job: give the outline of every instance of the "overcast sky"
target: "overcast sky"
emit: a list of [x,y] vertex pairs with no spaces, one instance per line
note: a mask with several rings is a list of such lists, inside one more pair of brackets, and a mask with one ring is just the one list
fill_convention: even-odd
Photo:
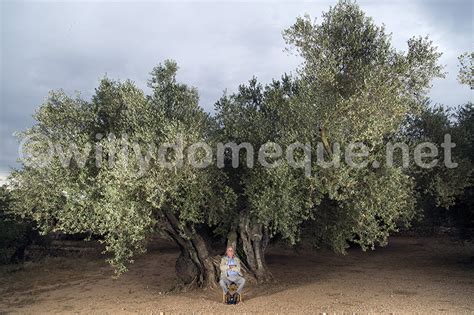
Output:
[[[317,18],[336,1],[176,1],[148,1],[144,2],[118,1],[77,2],[69,1],[1,1],[1,56],[0,177],[8,173],[12,167],[17,167],[18,145],[12,133],[32,125],[32,115],[50,90],[62,88],[69,93],[80,91],[84,98],[89,99],[103,74],[113,78],[133,80],[145,90],[148,74],[154,65],[168,58],[175,59],[180,67],[178,80],[197,87],[201,96],[201,106],[212,112],[213,103],[221,96],[224,89],[231,91],[254,75],[264,83],[286,72],[293,72],[300,61],[283,51],[285,45],[280,32],[290,26],[297,16],[307,13]],[[393,33],[393,43],[399,49],[406,49],[406,40],[414,35],[429,35],[444,55],[441,60],[448,74],[446,79],[436,81],[430,94],[433,102],[454,106],[473,99],[469,88],[460,86],[456,81],[457,69],[457,56],[464,52],[473,50],[473,1],[426,0],[422,1],[359,1],[360,6],[379,24],[384,23],[388,32]]]

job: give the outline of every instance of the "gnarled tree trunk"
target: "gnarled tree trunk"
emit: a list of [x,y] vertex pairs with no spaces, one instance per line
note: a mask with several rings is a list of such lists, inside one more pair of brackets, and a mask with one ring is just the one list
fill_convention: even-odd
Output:
[[[219,264],[222,256],[213,256],[207,243],[207,239],[201,235],[199,231],[187,225],[180,224],[175,214],[169,210],[163,210],[159,218],[164,231],[179,247],[181,252],[176,262],[176,271],[177,275],[187,287],[195,287],[212,288],[216,287],[220,276]],[[242,245],[245,257],[240,257],[242,260],[242,269],[248,283],[256,283],[267,282],[273,280],[271,273],[266,265],[264,255],[269,239],[268,230],[260,224],[251,223],[247,216],[241,216],[238,229],[232,231],[228,234],[227,245],[237,249],[238,244]]]
[[243,249],[246,256],[245,258],[247,267],[253,274],[257,280],[257,282],[265,282],[272,281],[273,279],[272,275],[265,262],[265,253],[269,240],[269,236],[268,231],[262,224],[254,223],[245,215],[240,217],[239,230],[239,239],[242,243]]
[[217,286],[218,274],[215,263],[215,259],[211,254],[208,248],[205,238],[197,231],[188,226],[181,225],[173,212],[169,211],[164,211],[163,221],[165,233],[179,245],[181,252],[176,263],[176,271],[179,278],[188,286],[195,286],[207,288]]

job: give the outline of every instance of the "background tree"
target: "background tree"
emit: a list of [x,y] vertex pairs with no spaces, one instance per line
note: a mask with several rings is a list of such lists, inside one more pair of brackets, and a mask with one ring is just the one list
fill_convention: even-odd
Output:
[[[459,107],[455,114],[455,129],[454,133],[459,142],[457,152],[460,157],[465,160],[469,160],[470,165],[470,169],[465,175],[468,179],[468,184],[464,189],[463,194],[459,197],[459,201],[454,206],[455,220],[460,231],[461,238],[466,239],[474,239],[474,207],[473,203],[474,197],[474,189],[473,185],[474,181],[474,172],[472,171],[474,163],[474,110],[472,102],[469,101],[466,105]],[[470,90],[474,89],[474,51],[469,54],[467,52],[459,57],[460,63],[460,67],[458,79],[460,83],[469,86]]]
[[328,245],[337,251],[344,251],[350,241],[361,245],[363,249],[386,243],[389,233],[397,230],[397,224],[408,222],[414,214],[413,180],[399,168],[385,164],[385,150],[390,137],[398,131],[406,115],[411,112],[417,112],[433,78],[442,76],[441,69],[437,62],[440,55],[427,38],[413,38],[408,41],[408,49],[405,54],[392,47],[390,39],[383,27],[376,26],[355,3],[343,0],[324,14],[320,24],[312,23],[309,17],[299,18],[293,26],[283,33],[287,41],[304,60],[298,77],[299,94],[292,101],[300,114],[295,124],[294,134],[300,139],[310,139],[311,143],[321,142],[325,144],[325,156],[330,159],[342,160],[342,156],[329,146],[336,143],[344,150],[352,143],[363,143],[369,149],[368,167],[355,168],[341,162],[340,167],[323,168],[315,162],[312,166],[313,176],[311,180],[313,212],[312,234],[316,243]]
[[470,89],[474,89],[474,52],[468,53],[467,52],[458,57],[459,62],[459,66],[458,81],[462,84],[469,85]]
[[[313,24],[308,17],[298,19],[292,27],[284,32],[287,42],[295,47],[304,61],[295,78],[287,76],[263,88],[254,78],[247,85],[241,85],[236,93],[222,98],[216,105],[216,117],[221,138],[238,143],[251,142],[256,149],[268,141],[277,143],[285,148],[292,143],[313,144],[310,153],[313,158],[310,167],[312,176],[305,176],[302,168],[295,169],[286,160],[269,169],[257,164],[252,167],[226,168],[234,192],[238,195],[234,221],[229,223],[230,228],[239,231],[242,254],[258,279],[270,279],[263,257],[268,239],[277,235],[293,244],[298,241],[303,223],[310,228],[312,237],[316,244],[328,246],[343,253],[349,242],[359,243],[363,249],[386,243],[389,233],[397,230],[397,224],[408,223],[414,213],[413,180],[400,169],[384,163],[387,140],[398,131],[407,113],[419,111],[420,105],[434,77],[443,76],[437,62],[440,55],[427,38],[409,39],[407,53],[398,52],[391,46],[390,39],[382,27],[376,26],[354,2],[342,1],[324,14],[321,24]],[[341,159],[342,155],[332,150],[331,144],[338,143],[343,150],[352,143],[359,142],[368,146],[370,151],[369,164],[380,163],[376,168],[354,168],[343,162],[337,167],[324,168],[315,161],[318,151],[314,143],[323,142],[325,159]],[[304,165],[305,146],[296,151],[297,160]],[[243,149],[239,161],[245,162],[247,157]]]
[[0,264],[16,263],[21,262],[26,258],[26,251],[30,245],[34,244],[44,246],[44,247],[48,245],[48,239],[40,236],[34,227],[34,223],[29,220],[23,220],[11,212],[13,203],[12,194],[5,184],[0,187]]
[[[426,169],[411,165],[408,172],[416,181],[417,206],[422,215],[421,221],[417,225],[436,229],[440,227],[457,227],[463,240],[472,238],[474,226],[474,212],[472,204],[472,190],[473,144],[474,130],[473,107],[471,102],[454,109],[441,106],[432,106],[428,101],[424,103],[422,111],[417,115],[412,115],[408,117],[406,125],[402,130],[401,141],[408,143],[413,147],[422,142],[432,142],[441,153],[443,149],[439,146],[444,140],[445,135],[450,135],[455,146],[452,151],[451,160],[459,165],[455,168],[446,168],[443,154],[438,159],[438,163],[435,167]],[[459,57],[460,63],[459,83],[468,85],[472,90],[472,60],[472,54],[466,54]]]
[[474,237],[474,189],[473,185],[474,181],[474,174],[473,170],[474,160],[474,109],[472,103],[468,103],[457,110],[456,115],[455,129],[456,139],[459,139],[457,152],[459,157],[463,160],[468,160],[470,167],[464,175],[467,179],[467,184],[464,188],[462,195],[460,195],[452,210],[454,214],[454,220],[456,225],[459,229],[461,239],[472,240]]
[[[469,139],[464,136],[458,126],[462,122],[456,119],[457,114],[453,113],[453,110],[440,106],[431,107],[428,102],[425,109],[419,115],[413,116],[408,119],[407,126],[403,131],[404,140],[413,147],[423,142],[429,142],[436,146],[439,152],[443,152],[441,145],[444,141],[446,135],[450,135],[456,146],[452,151],[453,155],[450,159],[459,165],[455,168],[447,168],[445,165],[445,159],[444,154],[440,154],[436,166],[429,168],[422,168],[413,164],[410,169],[410,175],[417,180],[416,190],[420,194],[419,198],[420,208],[426,208],[439,207],[447,209],[454,204],[457,197],[462,193],[464,189],[469,183],[469,175],[471,171],[471,167],[469,157],[463,153],[463,149],[468,145]],[[457,112],[463,112],[468,111],[471,106],[467,105],[466,107],[460,107]]]

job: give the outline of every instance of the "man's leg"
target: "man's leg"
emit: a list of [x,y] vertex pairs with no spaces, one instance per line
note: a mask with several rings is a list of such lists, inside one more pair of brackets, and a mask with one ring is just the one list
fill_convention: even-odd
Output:
[[223,290],[224,294],[227,294],[228,290],[228,286],[230,285],[230,281],[224,278],[221,278],[219,282],[220,285]]
[[239,293],[240,294],[245,284],[245,278],[239,276],[234,282],[238,285],[237,293]]

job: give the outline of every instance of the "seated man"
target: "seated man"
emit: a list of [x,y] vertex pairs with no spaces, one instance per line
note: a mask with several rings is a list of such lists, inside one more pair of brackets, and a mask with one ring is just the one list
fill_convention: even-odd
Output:
[[221,274],[219,283],[223,290],[226,295],[228,291],[228,286],[233,282],[238,286],[237,293],[240,294],[245,284],[245,280],[241,272],[240,259],[234,256],[234,250],[232,247],[228,247],[226,251],[226,255],[222,259],[220,264],[220,268]]

